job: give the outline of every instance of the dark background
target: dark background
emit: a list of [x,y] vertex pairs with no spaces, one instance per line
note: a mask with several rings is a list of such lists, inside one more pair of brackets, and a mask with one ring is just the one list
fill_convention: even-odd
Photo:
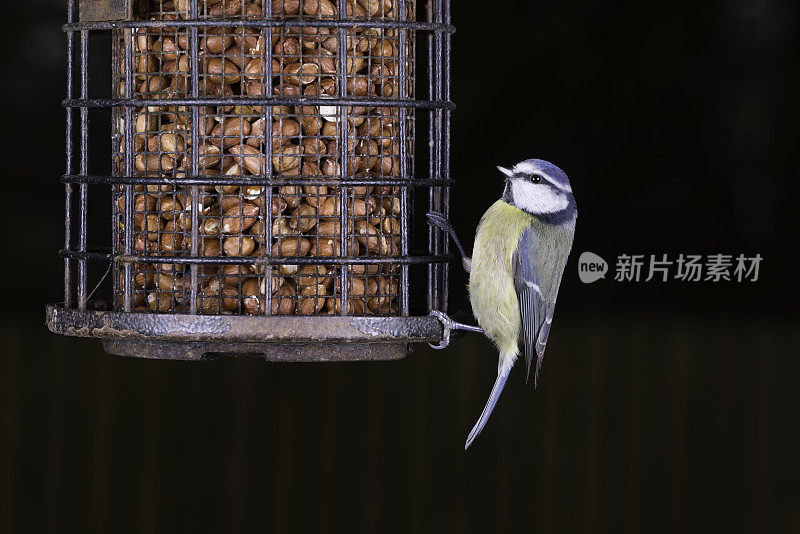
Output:
[[[59,105],[65,94],[65,1],[31,0],[6,4],[0,35],[4,56],[2,160],[5,164],[3,294],[0,372],[0,532],[368,531],[684,532],[787,532],[800,530],[800,425],[796,383],[800,370],[797,302],[798,84],[798,5],[786,0],[695,2],[457,2],[454,7],[453,78],[453,220],[467,243],[482,212],[501,192],[496,166],[535,156],[557,162],[570,176],[581,211],[573,256],[566,272],[540,387],[523,387],[522,371],[515,371],[488,427],[467,454],[462,451],[465,437],[481,410],[496,372],[496,354],[488,342],[474,335],[439,353],[423,347],[400,363],[281,366],[243,358],[196,364],[128,359],[104,355],[99,342],[53,336],[44,328],[44,304],[62,299],[63,266],[56,253],[63,245],[64,112]],[[620,283],[608,278],[587,287],[576,276],[577,253],[595,251],[613,264],[618,254],[759,253],[765,258],[757,283]],[[468,311],[463,274],[454,270],[450,308]]]

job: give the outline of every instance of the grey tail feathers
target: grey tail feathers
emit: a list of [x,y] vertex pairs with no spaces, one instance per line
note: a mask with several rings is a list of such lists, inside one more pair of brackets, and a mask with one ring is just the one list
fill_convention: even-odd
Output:
[[503,367],[499,372],[487,402],[480,417],[472,429],[467,439],[465,446],[465,450],[470,447],[475,438],[479,435],[488,421],[499,398],[503,390],[511,369],[513,365]]

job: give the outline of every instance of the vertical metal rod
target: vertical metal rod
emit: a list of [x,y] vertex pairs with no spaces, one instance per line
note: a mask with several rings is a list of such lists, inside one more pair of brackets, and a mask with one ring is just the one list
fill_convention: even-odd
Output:
[[[122,144],[125,126],[120,124],[123,119],[124,110],[116,107],[111,107],[112,121],[111,175],[117,177],[120,173],[120,169],[124,148]],[[123,185],[111,184],[110,189],[112,204],[110,225],[112,243],[111,244],[112,253],[116,255],[121,253],[120,230],[120,220],[121,210],[119,204],[121,198],[124,203]],[[111,98],[116,99],[120,90],[119,81],[122,74],[119,64],[120,43],[119,39],[122,34],[119,30],[111,30],[111,37],[112,54],[111,61]],[[119,296],[120,286],[116,263],[112,258],[109,263],[112,270],[112,306],[115,311],[120,309],[120,300]]]
[[[122,167],[126,148],[125,125],[125,108],[112,107],[112,121],[111,176],[116,177],[124,173],[124,169]],[[124,47],[124,32],[120,30],[111,30],[111,99],[116,99],[125,96],[119,92],[123,89],[120,83],[123,75]],[[125,208],[124,201],[124,186],[113,182],[110,186],[112,205],[111,223],[112,253],[116,255],[121,254],[123,244],[120,238],[123,234],[121,218]],[[122,300],[121,293],[124,283],[120,276],[118,263],[111,258],[110,265],[112,272],[112,306],[115,311],[122,308]],[[118,204],[122,199],[123,205]]]
[[[429,52],[430,100],[442,100],[442,32],[436,31],[429,42]],[[431,132],[430,152],[431,164],[431,177],[435,179],[442,179],[442,112],[439,108],[430,112],[431,116],[430,124]],[[441,309],[441,300],[442,266],[438,263],[431,266],[431,281],[429,285],[431,309]],[[431,211],[441,212],[441,187],[431,187],[429,195],[429,206]],[[441,231],[437,228],[431,228],[431,240],[430,253],[437,256],[442,254],[441,240]],[[441,24],[442,20],[442,0],[433,0],[431,15],[433,22]]]
[[[199,254],[199,216],[200,202],[198,185],[191,185],[191,234],[190,255],[196,258]],[[198,30],[197,26],[192,26],[190,30],[189,57],[189,67],[192,78],[192,97],[197,99],[199,95],[199,83]],[[190,173],[196,176],[200,175],[199,154],[199,135],[200,125],[198,105],[192,105],[192,125],[191,129],[192,145]],[[189,314],[198,314],[198,276],[199,266],[196,262],[190,265],[190,305]],[[198,20],[198,0],[191,0],[189,20]]]
[[[266,30],[265,47],[269,50],[269,54],[265,57],[266,74],[262,81],[262,89],[261,93],[270,98],[273,96],[273,88],[272,79],[274,75],[272,67],[273,49],[272,43],[273,29],[270,25]],[[265,133],[269,131],[269,138],[265,140],[265,144],[267,152],[264,165],[267,176],[271,181],[273,177],[273,169],[272,165],[273,153],[272,125],[273,117],[273,106],[266,106]],[[265,229],[266,233],[265,244],[266,253],[270,258],[272,255],[272,227],[273,223],[272,214],[272,207],[274,191],[272,186],[267,186],[268,196],[266,207]],[[268,264],[265,268],[265,315],[272,315],[273,266]],[[272,2],[264,2],[263,12],[266,20],[272,20]]]
[[[73,122],[73,107],[66,107],[66,175],[71,175],[73,170],[73,138],[72,134]],[[71,250],[72,201],[73,189],[72,184],[67,183],[65,187],[65,234],[64,239],[66,251]],[[67,98],[71,99],[73,95],[74,49],[74,31],[69,30],[67,34],[67,60],[68,64],[67,77]],[[71,260],[65,256],[64,263],[64,302],[66,308],[70,308],[72,304],[72,267]],[[75,5],[75,0],[69,0],[67,20],[69,24],[74,21]]]
[[[400,162],[400,178],[409,180],[408,156],[407,108],[402,104],[400,108],[400,127],[399,136],[400,148],[399,152]],[[399,67],[398,71],[399,83],[399,99],[404,101],[408,96],[406,69],[408,59],[407,48],[407,31],[401,29],[398,36],[399,52]],[[407,256],[409,248],[408,201],[408,187],[403,186],[401,190],[401,255]],[[409,316],[409,267],[406,263],[401,266],[400,295],[400,311],[402,316]],[[406,0],[399,0],[398,9],[398,20],[406,21]]]
[[[434,147],[435,141],[434,128],[435,124],[433,110],[427,110],[428,118],[428,178],[434,178]],[[434,95],[434,70],[433,41],[434,37],[433,32],[428,32],[428,66],[427,70],[428,82],[428,99],[433,101]],[[434,283],[435,273],[433,264],[428,264],[428,311],[436,310],[436,305],[434,291]],[[428,254],[432,256],[435,252],[435,241],[438,237],[436,230],[432,225],[427,225],[428,233]],[[434,192],[433,187],[429,187],[428,192],[428,211],[434,211]],[[433,22],[433,0],[429,0],[427,4],[427,18],[428,22]]]
[[[435,178],[442,179],[443,123],[443,113],[441,109],[435,109],[435,130],[436,138],[434,144],[434,152]],[[435,93],[434,98],[438,101],[442,101],[442,31],[437,31],[434,38],[435,42],[435,58],[434,62],[435,82]],[[441,294],[442,296],[443,264],[436,263],[435,268],[436,275],[434,281],[434,296],[436,303],[436,309],[442,310]],[[442,254],[442,244],[447,241],[447,237],[436,227],[435,252],[437,256]],[[442,187],[434,187],[434,197],[435,211],[442,212]],[[435,0],[435,23],[442,24],[442,0]]]
[[[80,219],[79,226],[79,250],[84,253],[87,249],[87,222],[88,200],[88,185],[82,182],[79,186],[79,215]],[[80,146],[80,170],[81,176],[88,176],[88,107],[82,106],[80,110],[80,127],[81,131]],[[88,56],[88,46],[89,34],[88,30],[81,30],[81,48],[80,52],[81,58],[81,84],[80,91],[82,99],[88,99],[88,73],[89,69]],[[87,302],[87,259],[80,259],[78,269],[78,303],[79,309],[85,310]]]
[[[348,120],[347,109],[346,105],[339,105],[338,143],[339,147],[340,170],[339,174],[342,179],[348,178],[347,156],[348,152]],[[347,40],[346,28],[338,28],[338,53],[339,57],[338,68],[338,88],[337,92],[339,99],[347,96]],[[347,257],[349,252],[348,210],[347,202],[348,196],[348,189],[345,185],[340,188],[340,222],[341,226],[340,233],[341,237],[340,256]],[[341,264],[341,315],[348,315],[348,289],[350,264]],[[346,0],[338,0],[338,16],[339,20],[346,18]]]
[[[127,257],[133,253],[134,199],[134,186],[127,183],[124,187],[124,203],[125,207],[124,222],[124,251]],[[134,168],[134,139],[135,133],[133,108],[128,105],[125,109],[125,152],[124,171],[127,176],[132,176]],[[134,77],[133,72],[133,29],[125,29],[123,36],[125,71],[125,98],[130,99],[133,94]],[[132,273],[133,267],[132,263],[126,262],[123,266],[124,287],[123,304],[123,310],[129,312],[133,310],[134,298],[133,277]]]
[[[451,98],[451,33],[444,33],[444,48],[442,57],[443,67],[443,92],[442,96],[445,101],[449,102]],[[450,130],[451,110],[447,109],[444,113],[444,120],[443,125],[444,137],[442,145],[442,152],[443,178],[450,179],[450,152],[451,134]],[[442,298],[441,305],[441,310],[447,313],[449,296],[449,273],[450,265],[446,262],[443,266]],[[443,212],[448,219],[450,214],[450,186],[444,186],[443,191]],[[444,7],[444,23],[449,25],[451,21],[450,0],[442,0]],[[443,238],[443,254],[449,254],[450,239]]]

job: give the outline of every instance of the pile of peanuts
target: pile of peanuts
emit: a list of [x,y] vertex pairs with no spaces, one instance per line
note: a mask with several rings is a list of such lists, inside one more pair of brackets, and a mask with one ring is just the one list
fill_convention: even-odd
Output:
[[[122,30],[117,31],[117,96],[165,100],[192,98],[192,76],[198,76],[198,97],[273,96],[299,100],[297,105],[148,106],[133,110],[133,175],[161,179],[158,184],[133,186],[133,215],[127,218],[123,185],[115,188],[118,251],[123,251],[126,221],[133,225],[133,256],[191,256],[193,198],[197,203],[197,255],[208,258],[393,257],[401,255],[401,225],[407,216],[399,186],[363,185],[344,188],[325,179],[400,179],[400,144],[406,143],[409,174],[413,160],[413,113],[388,106],[348,106],[302,105],[300,98],[368,97],[409,98],[413,95],[413,50],[410,38],[405,60],[405,91],[400,91],[399,29],[369,27],[369,20],[397,20],[396,2],[406,1],[407,19],[413,19],[413,3],[406,0],[347,0],[347,18],[365,18],[365,26],[346,30],[346,87],[338,89],[339,29],[320,26],[249,28],[223,23],[263,17],[263,0],[200,0],[199,18],[220,19],[220,25],[198,28],[198,56],[191,62],[189,29],[176,27],[141,28],[132,32],[132,57],[126,62]],[[267,265],[259,262],[229,264],[217,262],[201,264],[197,277],[197,313],[212,314],[296,315],[341,314],[341,272],[346,269],[348,315],[397,315],[399,303],[399,266],[395,263],[332,265],[323,263]],[[134,262],[131,278],[134,310],[188,314],[192,280],[189,264]],[[272,0],[272,17],[323,20],[338,18],[337,3],[327,0]],[[187,0],[152,0],[147,18],[165,21],[189,18]],[[126,157],[125,112],[119,109],[115,116],[116,171],[124,175]],[[191,187],[169,181],[196,175],[241,180],[237,185],[200,185],[194,198]],[[274,179],[299,180],[301,185],[252,186],[248,181],[271,173]],[[117,268],[117,309],[123,308],[124,271]],[[133,66],[131,91],[125,88],[125,67]],[[406,114],[406,139],[400,137],[400,120]],[[342,232],[342,202],[348,227]],[[271,33],[272,55],[265,47]]]

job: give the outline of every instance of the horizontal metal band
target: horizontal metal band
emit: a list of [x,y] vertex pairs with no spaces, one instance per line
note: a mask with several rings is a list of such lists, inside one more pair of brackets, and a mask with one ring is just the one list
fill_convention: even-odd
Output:
[[[236,257],[220,256],[210,257],[138,255],[129,255],[87,251],[69,250],[61,249],[58,255],[64,258],[92,261],[115,261],[119,263],[163,263],[172,264],[225,265],[337,265],[392,264],[399,264],[403,265],[445,263],[452,261],[454,257],[450,254],[434,256],[430,255],[416,255],[349,258],[351,257],[297,256],[269,257]],[[290,237],[283,240],[291,240]]]
[[66,99],[62,101],[62,106],[68,108],[142,107],[149,106],[261,106],[286,105],[317,106],[333,106],[390,107],[455,110],[455,105],[452,101],[375,98],[355,98],[351,97],[339,98],[271,97],[226,97],[209,98],[196,98],[164,99],[123,99],[119,98],[105,99]]
[[404,179],[400,178],[346,179],[341,180],[333,179],[306,178],[287,179],[252,176],[242,176],[234,177],[222,175],[213,176],[192,176],[184,178],[134,176],[80,175],[63,175],[61,179],[62,183],[78,183],[108,185],[223,185],[246,186],[290,186],[294,185],[325,186],[335,187],[340,186],[387,186],[410,187],[445,187],[453,185],[454,181],[450,179],[417,179],[410,177]]
[[430,316],[413,317],[357,316],[263,316],[201,315],[81,310],[66,308],[61,303],[46,306],[46,323],[51,332],[72,336],[117,339],[164,341],[204,341],[215,340],[248,343],[355,343],[436,342],[442,339],[443,332],[442,326],[437,318]]
[[309,20],[287,19],[217,19],[164,21],[154,20],[128,21],[78,22],[63,24],[63,31],[68,32],[133,28],[189,28],[194,27],[269,28],[316,27],[366,29],[371,28],[402,29],[440,33],[454,34],[456,30],[455,26],[448,24],[412,21],[373,20],[369,19],[315,19]]

